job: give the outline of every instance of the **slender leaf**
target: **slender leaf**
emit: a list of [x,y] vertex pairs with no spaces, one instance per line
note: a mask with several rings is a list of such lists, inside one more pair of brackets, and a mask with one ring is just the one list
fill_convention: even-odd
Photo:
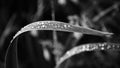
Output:
[[56,21],[39,21],[37,22],[36,22],[29,24],[24,27],[19,31],[17,33],[13,38],[11,42],[18,36],[23,33],[28,31],[37,30],[53,30],[60,31],[73,32],[77,32],[85,34],[97,35],[100,36],[107,35],[111,35],[114,33],[104,32],[92,29],[82,27],[78,26],[80,27],[77,26],[62,22]]
[[[13,41],[21,34],[28,31],[37,30],[54,30],[59,31],[72,32],[76,32],[86,34],[95,35],[102,36],[107,35],[111,35],[114,33],[104,32],[92,29],[82,27],[73,25],[67,23],[56,21],[39,21],[37,22],[36,22],[29,24],[22,28],[21,29],[21,30],[17,32],[11,41],[10,46],[9,44],[8,51],[6,51],[8,52],[10,48],[9,47],[11,47],[12,43],[15,43]],[[59,62],[58,61],[56,66],[59,66],[63,61],[76,54],[86,51],[91,51],[97,49],[103,49],[107,47],[105,46],[107,46],[108,49],[113,48],[115,47],[113,46],[114,45],[105,45],[105,42],[103,47],[102,43],[101,45],[99,44],[100,45],[91,44],[87,45],[89,44],[80,46],[74,48],[69,51],[67,51],[67,53],[61,58]],[[7,59],[8,53],[7,54],[6,52],[6,61]],[[118,47],[116,47],[116,48],[120,48]]]
[[75,55],[86,51],[100,50],[119,50],[120,48],[120,44],[112,43],[92,43],[90,44],[86,44],[77,46],[71,49],[64,54],[66,55],[63,55],[57,63],[56,67],[54,68],[58,68],[61,64],[62,63],[66,60]]

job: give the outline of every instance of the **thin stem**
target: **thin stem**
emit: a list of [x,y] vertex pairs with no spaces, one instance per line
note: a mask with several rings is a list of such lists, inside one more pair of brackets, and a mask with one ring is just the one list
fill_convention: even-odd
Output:
[[52,20],[55,21],[55,9],[54,4],[54,0],[51,0],[51,6],[52,16]]
[[113,5],[109,8],[105,10],[100,12],[98,15],[93,18],[93,21],[96,22],[97,21],[104,16],[109,12],[113,10],[113,9],[117,9],[117,8],[119,4],[120,3],[117,3]]
[[13,14],[9,20],[7,25],[6,25],[5,29],[1,35],[0,38],[0,47],[2,47],[6,38],[10,33],[12,30],[13,24],[15,20],[16,16],[16,14]]
[[[18,41],[18,38],[16,38],[14,42],[10,43],[10,45],[8,47],[6,52],[6,55],[5,55],[5,63],[4,66],[5,68],[8,68],[9,66],[13,68],[19,68],[19,64],[18,64],[19,62],[18,62],[18,55],[17,55],[17,52],[18,50],[17,50],[17,41]],[[13,61],[11,61],[12,59],[15,59]],[[10,60],[11,62],[9,62]],[[15,64],[13,65],[13,63]],[[10,56],[12,56],[10,57]],[[13,57],[11,58],[11,57]],[[12,64],[12,65],[11,65]]]
[[15,44],[15,51],[16,55],[15,53],[16,57],[16,62],[17,66],[16,64],[17,68],[19,68],[19,64],[18,57],[18,47],[17,42],[18,44],[18,39],[17,37]]
[[[54,0],[51,0],[51,9],[52,13],[51,17],[52,15],[52,20],[55,21],[55,9],[54,4]],[[54,47],[56,45],[57,41],[57,33],[54,29],[53,34],[53,39]]]

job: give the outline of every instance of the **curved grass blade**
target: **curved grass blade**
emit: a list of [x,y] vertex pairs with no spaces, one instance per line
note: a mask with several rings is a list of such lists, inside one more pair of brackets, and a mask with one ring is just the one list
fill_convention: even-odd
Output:
[[19,68],[18,59],[18,52],[17,47],[18,45],[17,44],[18,38],[16,38],[16,40],[12,43],[10,43],[8,47],[6,52],[5,59],[4,68]]
[[25,32],[35,30],[53,30],[60,31],[73,32],[77,32],[85,34],[98,35],[98,36],[107,35],[111,35],[114,33],[104,32],[92,29],[82,27],[78,26],[80,27],[77,26],[62,22],[56,21],[39,21],[37,22],[36,22],[29,24],[21,29],[21,30],[17,32],[17,33],[13,38],[13,40],[19,35]]
[[63,58],[62,56],[59,61],[58,60],[57,64],[55,68],[58,68],[61,64],[63,62],[73,56],[80,53],[87,51],[100,50],[119,50],[120,48],[120,44],[110,43],[93,43],[89,44],[86,44],[78,46],[75,47],[66,52],[64,56],[63,54]]

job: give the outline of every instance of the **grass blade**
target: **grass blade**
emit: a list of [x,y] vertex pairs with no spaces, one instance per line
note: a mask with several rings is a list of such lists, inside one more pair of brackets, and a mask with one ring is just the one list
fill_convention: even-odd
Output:
[[104,32],[100,31],[88,28],[81,27],[79,26],[80,27],[77,26],[62,22],[56,21],[39,21],[37,22],[36,22],[29,24],[24,27],[19,31],[17,33],[13,38],[11,42],[18,36],[23,33],[28,31],[37,30],[54,30],[59,31],[72,32],[77,32],[85,34],[97,35],[100,36],[107,35],[111,35],[114,33]]
[[120,48],[120,44],[110,43],[92,43],[90,44],[86,44],[77,46],[71,49],[64,54],[66,55],[63,55],[57,63],[56,67],[54,68],[58,68],[61,64],[62,63],[66,60],[75,55],[86,51],[100,50],[119,50]]

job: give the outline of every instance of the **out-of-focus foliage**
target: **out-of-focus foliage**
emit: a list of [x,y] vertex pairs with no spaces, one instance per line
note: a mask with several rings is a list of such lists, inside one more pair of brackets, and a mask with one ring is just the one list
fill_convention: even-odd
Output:
[[[40,31],[36,32],[36,36],[30,33],[26,33],[21,36],[18,40],[18,54],[19,64],[20,68],[36,68],[41,67],[46,68],[50,67],[53,68],[55,64],[55,54],[53,54],[54,50],[58,48],[62,53],[61,55],[65,53],[65,52],[78,44],[90,43],[97,42],[110,42],[119,43],[120,41],[120,37],[119,33],[120,29],[120,23],[119,25],[120,19],[119,20],[120,12],[120,7],[119,0],[71,0],[54,0],[55,12],[55,20],[60,21],[67,22],[73,24],[77,24],[78,26],[82,26],[88,28],[90,28],[102,31],[113,32],[114,34],[113,36],[109,37],[110,36],[103,37],[88,35],[72,33],[64,32],[57,32],[57,41],[60,45],[56,46],[58,47],[52,46],[50,46],[54,44],[46,44],[46,48],[49,52],[51,56],[51,59],[47,62],[43,56],[43,44],[40,44],[40,40],[45,41],[50,39],[50,43],[53,43],[53,36],[52,31]],[[16,32],[22,27],[32,22],[34,22],[40,20],[52,20],[51,11],[51,0],[0,0],[0,68],[4,68],[4,64],[5,60],[4,59],[7,48],[10,42],[10,41]],[[93,56],[95,59],[97,55],[97,60],[99,60],[102,62],[95,61],[96,65],[92,64],[89,63],[94,60],[93,58],[90,62],[88,58],[93,54],[85,53],[80,55],[85,58],[81,58],[79,59],[83,61],[80,61],[76,58],[75,61],[70,60],[66,61],[69,63],[65,63],[64,67],[61,68],[67,68],[71,66],[69,65],[77,66],[77,64],[71,63],[77,61],[78,60],[78,65],[82,65],[87,64],[90,68],[90,65],[96,66],[96,68],[103,65],[104,64],[109,66],[110,65],[114,64],[119,62],[116,57],[113,56],[118,54],[118,52],[108,51],[107,53],[105,50],[105,54],[100,52],[95,52]],[[104,63],[104,59],[107,59],[106,63]],[[115,60],[115,63],[111,62]],[[110,58],[112,55],[113,57],[114,58]],[[107,64],[109,62],[112,64]],[[60,49],[65,49],[63,50]]]

